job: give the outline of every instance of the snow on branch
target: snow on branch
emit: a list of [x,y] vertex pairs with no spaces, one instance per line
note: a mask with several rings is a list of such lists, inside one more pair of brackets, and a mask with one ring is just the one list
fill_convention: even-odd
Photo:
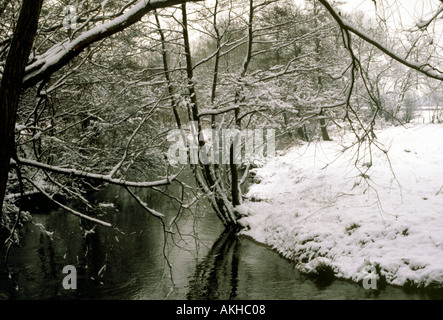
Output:
[[226,108],[214,109],[208,109],[202,110],[198,113],[198,117],[201,117],[210,115],[215,116],[213,115],[218,115],[232,111],[237,109],[242,105],[233,105],[235,106],[224,107]]
[[42,194],[57,205],[65,210],[70,213],[79,217],[83,219],[88,220],[106,227],[111,227],[113,226],[109,223],[96,218],[92,217],[89,216],[79,212],[69,207],[64,205],[53,198],[53,196],[47,193],[35,183],[30,179],[25,177],[25,179],[29,182]]
[[141,181],[143,182],[130,181],[120,178],[113,178],[109,175],[105,175],[93,173],[88,172],[70,168],[65,168],[46,164],[33,160],[18,157],[20,158],[17,159],[19,164],[26,165],[45,170],[61,174],[72,175],[82,178],[86,178],[100,181],[116,185],[127,187],[145,188],[159,186],[163,185],[167,185],[174,181],[178,176],[181,172],[181,171],[175,175],[171,175],[163,179],[155,181]]
[[412,62],[400,56],[393,51],[389,48],[387,48],[377,40],[371,36],[364,32],[356,28],[351,24],[343,19],[332,7],[327,0],[319,0],[336,21],[339,25],[341,29],[348,31],[354,34],[365,41],[369,43],[390,57],[398,62],[427,76],[438,80],[443,81],[443,72],[432,66],[426,63]]
[[[112,20],[89,30],[72,40],[68,40],[53,47],[44,54],[36,57],[37,60],[27,67],[23,82],[23,88],[28,88],[49,77],[55,72],[61,68],[78,55],[87,47],[92,44],[123,30],[141,20],[143,16],[152,10],[171,6],[191,1],[189,0],[141,0],[136,4],[123,14]],[[190,0],[194,2],[199,0]]]
[[442,3],[434,15],[426,20],[423,20],[417,23],[416,22],[416,26],[420,29],[424,29],[428,27],[434,19],[435,20],[443,11],[443,3]]

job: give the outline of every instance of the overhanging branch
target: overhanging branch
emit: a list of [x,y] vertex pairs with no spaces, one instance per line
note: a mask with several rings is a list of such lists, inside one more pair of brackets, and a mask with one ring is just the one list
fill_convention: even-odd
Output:
[[89,216],[79,212],[69,207],[64,205],[56,200],[51,195],[47,193],[35,183],[30,179],[25,177],[25,179],[29,182],[42,194],[57,205],[59,206],[68,212],[79,217],[83,219],[88,220],[106,227],[112,227],[112,224],[109,223],[96,218],[92,217]]
[[365,41],[369,43],[393,59],[402,64],[423,74],[427,76],[438,80],[443,81],[443,72],[439,71],[437,68],[433,67],[426,63],[425,64],[414,62],[409,61],[401,57],[390,49],[387,48],[378,41],[369,35],[362,31],[357,29],[351,24],[343,19],[332,7],[327,0],[319,0],[336,21],[339,25],[341,29],[346,30],[354,34]]
[[105,175],[93,173],[88,172],[70,168],[65,168],[46,164],[33,160],[22,158],[17,158],[17,162],[22,165],[32,166],[33,167],[61,174],[69,175],[73,175],[82,178],[91,179],[125,187],[145,188],[149,187],[150,188],[158,186],[167,185],[174,181],[178,176],[181,172],[181,169],[176,175],[171,175],[163,179],[155,181],[142,181],[144,182],[129,181],[122,178],[113,178],[109,175]]
[[39,82],[48,77],[61,68],[78,55],[86,48],[92,44],[123,30],[139,21],[149,12],[156,9],[168,7],[182,3],[200,1],[198,0],[140,0],[136,5],[120,16],[108,22],[91,29],[85,32],[73,40],[62,43],[50,49],[44,54],[36,57],[36,61],[26,68],[26,73],[22,85],[24,89],[34,86]]

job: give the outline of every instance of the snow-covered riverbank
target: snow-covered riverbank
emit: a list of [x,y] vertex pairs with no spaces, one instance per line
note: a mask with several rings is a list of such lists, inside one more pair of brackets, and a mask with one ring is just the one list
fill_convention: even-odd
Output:
[[[405,127],[394,127],[376,132],[381,151],[373,145],[370,153],[367,145],[361,147],[359,155],[363,158],[359,165],[360,170],[369,169],[363,177],[355,167],[356,146],[351,147],[352,137],[291,148],[282,156],[274,159],[261,168],[255,169],[256,176],[260,183],[252,185],[247,195],[250,199],[244,203],[240,211],[248,214],[242,221],[250,226],[243,233],[272,247],[286,257],[297,262],[300,269],[307,272],[312,271],[322,265],[331,267],[338,277],[360,281],[368,276],[368,265],[374,266],[388,283],[396,285],[411,285],[423,287],[438,285],[443,285],[443,124],[418,124]],[[383,150],[388,150],[389,160]]]

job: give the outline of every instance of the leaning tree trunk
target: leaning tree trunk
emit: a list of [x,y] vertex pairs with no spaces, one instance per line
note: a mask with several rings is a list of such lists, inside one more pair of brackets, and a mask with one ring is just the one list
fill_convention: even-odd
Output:
[[17,24],[10,47],[0,85],[0,135],[1,139],[0,150],[0,218],[3,210],[3,201],[5,196],[9,170],[10,160],[14,152],[14,134],[17,110],[25,68],[32,48],[35,35],[37,31],[38,22],[43,0],[23,0],[21,9]]
[[[323,119],[324,113],[322,109],[319,115],[320,115],[320,127],[323,141],[329,141],[331,140],[327,130],[327,122],[324,117]],[[318,36],[315,39],[315,44],[316,62],[320,62],[321,51],[320,40]],[[317,3],[318,2],[314,1],[314,14],[315,16],[314,21],[314,26],[316,30],[318,26],[317,15],[318,17]],[[322,91],[322,79],[320,75],[317,78],[317,84],[320,92],[321,89]]]

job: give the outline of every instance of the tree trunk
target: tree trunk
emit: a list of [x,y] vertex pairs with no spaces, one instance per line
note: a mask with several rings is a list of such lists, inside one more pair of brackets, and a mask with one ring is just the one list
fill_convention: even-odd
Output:
[[[322,136],[322,139],[325,141],[331,141],[330,137],[327,130],[327,124],[325,119],[323,118],[320,119],[320,124]],[[323,116],[323,112],[319,115]]]
[[[321,118],[320,121],[320,127],[323,141],[329,141],[331,140],[327,130],[327,123],[325,119]],[[316,36],[315,43],[315,51],[317,55],[316,57],[316,61],[320,63],[321,48],[320,43],[320,39]],[[316,1],[314,1],[314,12],[315,16],[314,21],[314,27],[316,28],[318,27],[317,18],[316,18],[318,14],[317,5]],[[317,79],[317,84],[320,92],[321,89],[322,91],[322,80],[320,74]],[[319,113],[321,117],[324,115],[323,110]]]
[[[230,148],[230,160],[231,182],[231,189],[232,203],[234,207],[241,204],[241,193],[239,181],[238,167],[234,160],[234,146],[237,142],[236,140],[241,138],[236,136]],[[249,11],[248,34],[248,41],[247,52],[243,63],[243,67],[241,72],[240,79],[245,77],[252,57],[253,35],[254,4],[254,0],[249,0]],[[236,129],[241,130],[241,119],[239,116],[239,108],[234,109],[234,118]],[[245,99],[242,92],[243,86],[236,93],[235,103],[240,103]],[[239,145],[241,145],[241,141],[238,141]]]
[[14,135],[16,116],[25,68],[32,48],[34,39],[37,29],[40,12],[42,6],[43,0],[23,0],[23,2],[12,41],[7,58],[0,86],[0,135],[2,142],[0,145],[0,215],[3,210],[3,202],[5,195],[9,172],[10,160],[14,151]]
[[309,141],[309,138],[307,132],[306,125],[304,124],[297,129],[297,130],[299,137],[303,140],[307,142]]

